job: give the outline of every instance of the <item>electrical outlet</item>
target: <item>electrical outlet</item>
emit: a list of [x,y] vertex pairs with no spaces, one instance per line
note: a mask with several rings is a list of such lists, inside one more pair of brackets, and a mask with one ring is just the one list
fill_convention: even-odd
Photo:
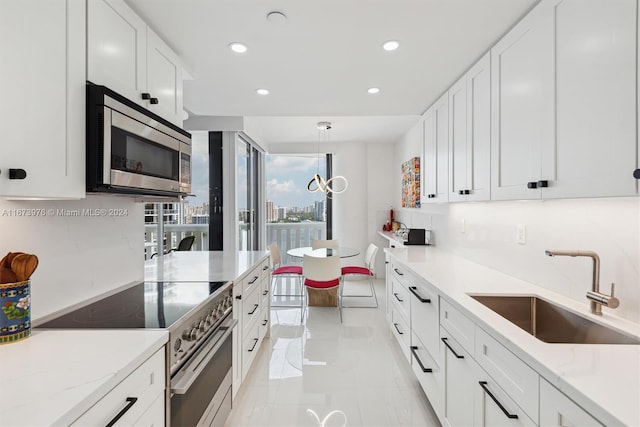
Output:
[[526,243],[526,226],[523,224],[518,224],[517,227],[517,233],[516,237],[517,243],[521,245],[525,245]]

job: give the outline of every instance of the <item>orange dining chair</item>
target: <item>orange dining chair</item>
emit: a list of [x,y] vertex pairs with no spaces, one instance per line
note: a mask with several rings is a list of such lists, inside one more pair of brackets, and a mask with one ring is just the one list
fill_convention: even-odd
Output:
[[[368,246],[365,256],[365,266],[345,266],[341,268],[341,273],[343,277],[347,275],[357,275],[366,276],[368,279],[370,287],[370,295],[356,295],[350,294],[346,296],[343,292],[342,297],[373,297],[375,302],[375,306],[343,306],[346,307],[377,308],[378,304],[377,297],[375,292],[373,278],[375,275],[375,258],[378,251],[378,247],[372,243]],[[344,283],[342,289],[344,293]]]
[[[340,258],[338,256],[320,257],[315,257],[308,255],[304,255],[303,260],[303,267],[304,283],[306,290],[313,289],[320,291],[327,291],[338,288],[339,289],[341,278]],[[342,323],[342,315],[340,299],[340,293],[337,292],[338,299],[337,304],[340,316],[340,320]],[[304,318],[304,300],[301,309],[301,322]],[[307,294],[307,302],[309,297]]]
[[[272,295],[275,297],[289,297],[291,296],[303,298],[304,292],[302,284],[302,277],[303,269],[302,265],[281,265],[281,256],[279,248],[276,243],[272,243],[268,248],[271,254],[272,266],[271,277],[272,275]],[[299,285],[300,293],[284,294],[277,294],[276,291],[277,280],[281,278],[296,278]],[[272,304],[273,307],[279,307],[279,306]]]

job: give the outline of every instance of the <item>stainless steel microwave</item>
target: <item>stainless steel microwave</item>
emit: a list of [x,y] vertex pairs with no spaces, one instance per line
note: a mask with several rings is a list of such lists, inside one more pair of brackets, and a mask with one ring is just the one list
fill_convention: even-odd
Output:
[[87,191],[137,195],[166,196],[175,197],[188,194],[191,190],[191,135],[173,124],[109,89],[105,87],[87,82]]

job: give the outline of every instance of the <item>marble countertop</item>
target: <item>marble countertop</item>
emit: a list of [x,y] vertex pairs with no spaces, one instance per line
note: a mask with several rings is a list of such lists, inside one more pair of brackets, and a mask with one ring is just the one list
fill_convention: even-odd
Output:
[[234,280],[242,276],[254,265],[270,255],[268,251],[241,251],[237,252],[219,251],[199,251],[179,252],[175,251],[168,254],[145,261],[144,281],[223,281]]
[[0,346],[0,358],[2,365],[0,372],[0,426],[30,426],[69,425],[93,405],[168,341],[168,333],[164,331],[134,330],[34,330],[31,337],[21,341]]
[[606,425],[617,425],[640,426],[640,345],[613,345],[551,344],[540,341],[472,298],[468,294],[487,294],[536,295],[556,303],[595,322],[603,324],[636,336],[640,336],[640,325],[615,316],[612,310],[603,307],[604,316],[590,315],[588,301],[579,302],[549,290],[515,278],[472,262],[441,249],[433,247],[407,247],[403,248],[386,248],[385,252],[436,287],[444,298],[459,308],[480,327],[489,333],[547,380]]

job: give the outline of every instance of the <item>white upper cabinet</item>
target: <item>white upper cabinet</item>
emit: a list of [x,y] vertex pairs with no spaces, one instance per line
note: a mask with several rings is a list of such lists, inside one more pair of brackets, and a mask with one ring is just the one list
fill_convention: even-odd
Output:
[[543,144],[554,146],[555,140],[553,66],[554,62],[553,41],[553,22],[549,3],[542,2],[534,9],[491,49],[492,76],[491,87],[491,124],[491,198],[495,200],[522,199],[539,198],[541,194],[537,184],[541,179],[541,153]]
[[478,201],[489,200],[490,196],[491,92],[491,58],[488,52],[484,57],[473,66],[449,91],[449,201]]
[[[85,9],[85,0],[22,0],[0,2],[0,79],[3,83],[3,92],[0,101],[0,133],[3,139],[0,161],[0,196],[11,198],[85,198]],[[10,169],[22,170],[27,174],[23,179],[10,179]],[[20,178],[22,172],[14,170],[14,177]]]
[[637,50],[637,2],[633,0],[608,1],[604,0],[544,0],[492,49],[492,200],[519,199],[623,196],[636,194],[636,183],[631,175],[638,164],[636,126],[638,117],[635,91],[637,72],[636,62]]
[[423,189],[423,195],[421,203],[440,203],[448,201],[448,152],[449,148],[448,95],[446,92],[423,116],[423,156],[422,165],[423,177],[422,181]]
[[181,127],[182,123],[182,66],[179,58],[146,24],[123,0],[90,0],[88,4],[87,36],[88,40],[87,79],[93,83],[106,86],[120,94]]
[[636,194],[636,183],[632,175],[636,165],[636,123],[637,119],[636,100],[636,55],[637,51],[636,26],[637,0],[561,0],[556,0],[553,15],[555,26],[555,69],[556,131],[555,144],[543,144],[543,152],[541,178],[549,181],[549,187],[542,190],[542,198],[625,196]]
[[150,110],[163,117],[182,126],[183,93],[182,88],[183,79],[181,62],[177,55],[149,28],[147,35],[147,88],[152,97],[157,98],[157,103],[149,106]]

